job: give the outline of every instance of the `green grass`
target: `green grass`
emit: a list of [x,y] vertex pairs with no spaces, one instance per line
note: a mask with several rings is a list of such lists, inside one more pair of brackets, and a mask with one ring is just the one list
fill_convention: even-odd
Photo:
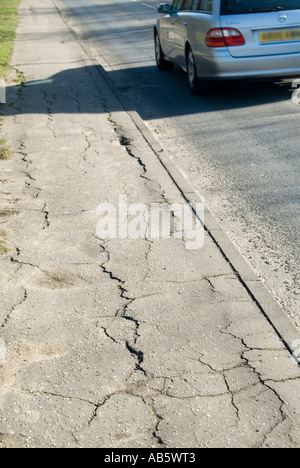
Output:
[[[13,50],[15,37],[15,32],[18,21],[17,9],[21,0],[0,0],[0,79],[5,78],[8,72],[11,56]],[[0,138],[0,160],[6,160],[12,157],[12,151],[7,145],[4,138]],[[9,250],[6,244],[7,233],[4,230],[0,229],[0,256],[6,254]],[[0,132],[2,122],[0,118]]]
[[[0,0],[0,79],[5,78],[8,72],[11,57],[14,45],[15,33],[18,22],[18,14],[17,9],[21,0]],[[12,156],[12,152],[7,146],[4,139],[0,138],[0,160],[7,160]],[[3,245],[0,238],[0,252],[3,251]],[[0,119],[0,127],[2,123]]]
[[17,9],[19,5],[21,0],[0,0],[0,78],[4,78],[7,73],[14,44],[15,32],[17,25],[18,20]]

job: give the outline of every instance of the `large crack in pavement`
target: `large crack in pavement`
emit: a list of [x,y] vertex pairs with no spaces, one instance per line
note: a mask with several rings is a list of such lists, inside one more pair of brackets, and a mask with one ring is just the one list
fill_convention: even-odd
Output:
[[[126,340],[126,348],[130,353],[137,361],[136,365],[136,369],[146,374],[141,365],[144,359],[144,354],[142,351],[135,348],[139,335],[138,331],[140,327],[138,320],[134,319],[132,316],[128,315],[130,309],[130,305],[134,302],[134,298],[127,296],[128,292],[124,286],[125,282],[120,278],[114,275],[112,271],[108,270],[106,265],[110,262],[110,257],[109,248],[107,244],[101,243],[100,245],[103,250],[107,255],[107,259],[101,266],[104,273],[107,274],[112,281],[116,281],[120,292],[120,296],[123,301],[124,299],[124,305],[121,309],[116,312],[116,317],[122,318],[129,321],[133,322],[135,326],[135,332],[133,340]],[[115,342],[118,343],[113,337],[109,335],[107,330],[108,329],[104,328],[106,335]]]

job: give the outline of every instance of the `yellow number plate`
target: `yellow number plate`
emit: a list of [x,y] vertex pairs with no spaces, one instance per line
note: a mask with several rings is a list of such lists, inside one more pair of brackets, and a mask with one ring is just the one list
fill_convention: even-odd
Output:
[[261,32],[259,35],[259,39],[261,43],[266,43],[295,41],[299,41],[300,39],[300,29],[295,29],[291,30],[272,31],[268,32]]

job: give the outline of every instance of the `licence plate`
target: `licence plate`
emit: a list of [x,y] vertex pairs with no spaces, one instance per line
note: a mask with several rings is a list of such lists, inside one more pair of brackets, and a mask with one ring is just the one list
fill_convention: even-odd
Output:
[[261,32],[259,35],[259,39],[261,43],[287,42],[290,41],[299,41],[300,39],[300,29],[293,29],[289,30],[273,31],[265,32]]

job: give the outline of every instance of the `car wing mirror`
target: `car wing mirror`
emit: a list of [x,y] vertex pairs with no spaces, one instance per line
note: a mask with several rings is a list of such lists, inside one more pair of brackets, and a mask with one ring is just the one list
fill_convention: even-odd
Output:
[[158,12],[161,14],[169,14],[176,13],[178,12],[178,8],[173,6],[169,4],[160,4],[158,7]]

